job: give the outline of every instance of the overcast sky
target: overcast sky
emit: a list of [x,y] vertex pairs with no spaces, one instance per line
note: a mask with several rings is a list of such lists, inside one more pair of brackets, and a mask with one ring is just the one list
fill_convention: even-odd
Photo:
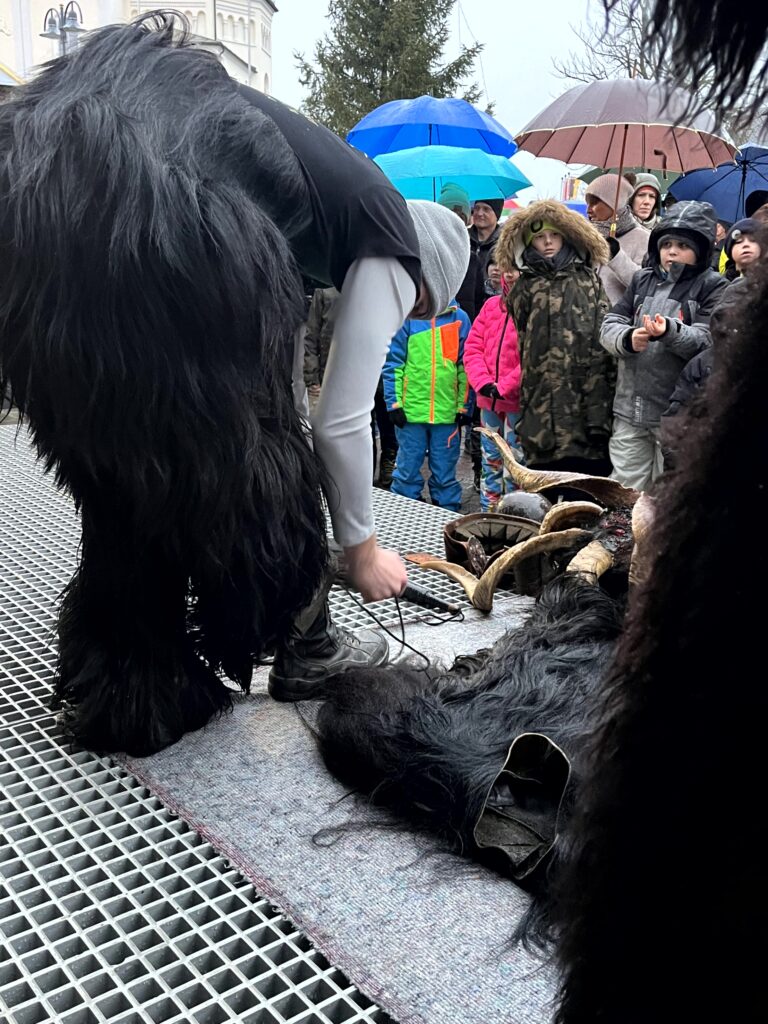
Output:
[[[443,57],[447,60],[457,57],[460,44],[470,45],[477,41],[485,44],[475,78],[495,105],[495,116],[514,136],[553,99],[574,85],[556,76],[552,69],[552,57],[564,59],[581,45],[570,26],[599,21],[603,7],[595,0],[464,0],[460,12],[458,2],[451,19],[452,39]],[[272,23],[273,95],[294,106],[300,106],[304,92],[297,79],[293,51],[303,52],[309,60],[313,57],[315,44],[328,31],[327,0],[276,0],[278,11]],[[549,196],[560,197],[561,181],[568,169],[560,162],[536,158],[522,152],[513,159],[534,184],[536,192],[528,190],[520,195],[525,199]]]

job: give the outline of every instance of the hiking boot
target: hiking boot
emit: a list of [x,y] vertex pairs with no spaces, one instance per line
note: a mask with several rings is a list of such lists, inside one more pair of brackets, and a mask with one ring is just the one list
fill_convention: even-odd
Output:
[[277,653],[268,681],[268,692],[273,699],[282,702],[293,702],[311,699],[321,696],[323,685],[328,678],[346,669],[364,667],[377,667],[387,663],[389,650],[386,637],[374,629],[364,629],[354,632],[330,624],[325,641],[313,649],[311,644],[288,642]]
[[332,623],[327,597],[333,579],[330,575],[311,604],[299,614],[283,644],[278,648],[268,680],[268,691],[274,700],[292,702],[315,698],[321,695],[324,682],[331,676],[349,668],[382,666],[388,661],[389,648],[386,636],[372,629],[364,629],[354,632],[337,627]]
[[396,459],[397,453],[383,452],[380,459],[378,487],[389,490],[392,482],[392,478],[396,463]]

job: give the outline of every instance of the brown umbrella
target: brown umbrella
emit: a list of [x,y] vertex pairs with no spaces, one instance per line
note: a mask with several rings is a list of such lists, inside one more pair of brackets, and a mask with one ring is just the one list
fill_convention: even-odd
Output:
[[571,89],[543,109],[515,138],[520,150],[572,164],[591,164],[603,168],[618,167],[620,176],[625,167],[635,166],[666,171],[685,171],[716,166],[733,158],[737,149],[725,136],[716,134],[714,118],[706,112],[686,116],[694,106],[693,98],[684,90],[646,79],[597,80]]

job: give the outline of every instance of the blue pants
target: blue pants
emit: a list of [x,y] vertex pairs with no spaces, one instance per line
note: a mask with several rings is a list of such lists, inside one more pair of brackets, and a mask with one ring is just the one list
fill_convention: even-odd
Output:
[[[516,486],[505,469],[500,451],[485,435],[481,436],[482,462],[481,494],[480,501],[481,511],[490,511],[498,502],[504,494],[515,490]],[[524,460],[516,433],[516,426],[521,413],[503,412],[498,413],[491,410],[481,409],[480,413],[482,425],[501,435],[514,450],[517,460],[523,464]]]
[[427,456],[430,473],[428,485],[433,504],[455,511],[460,511],[462,488],[456,477],[456,469],[460,451],[460,432],[456,423],[440,424],[407,423],[404,428],[397,428],[398,450],[396,464],[392,479],[391,492],[414,499],[420,498],[424,483],[420,470]]

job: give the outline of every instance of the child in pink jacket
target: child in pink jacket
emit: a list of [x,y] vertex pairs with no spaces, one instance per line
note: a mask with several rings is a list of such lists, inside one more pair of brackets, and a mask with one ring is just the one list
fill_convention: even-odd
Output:
[[[519,276],[519,271],[502,275],[502,294],[487,299],[473,324],[465,344],[464,364],[469,384],[476,393],[482,425],[500,433],[515,450],[516,457],[522,461],[515,428],[520,413],[519,394],[521,371],[516,327],[506,308],[505,296]],[[487,438],[481,437],[482,469],[480,493],[481,511],[492,511],[504,493],[515,489],[514,483],[503,471],[503,462],[498,449]]]

